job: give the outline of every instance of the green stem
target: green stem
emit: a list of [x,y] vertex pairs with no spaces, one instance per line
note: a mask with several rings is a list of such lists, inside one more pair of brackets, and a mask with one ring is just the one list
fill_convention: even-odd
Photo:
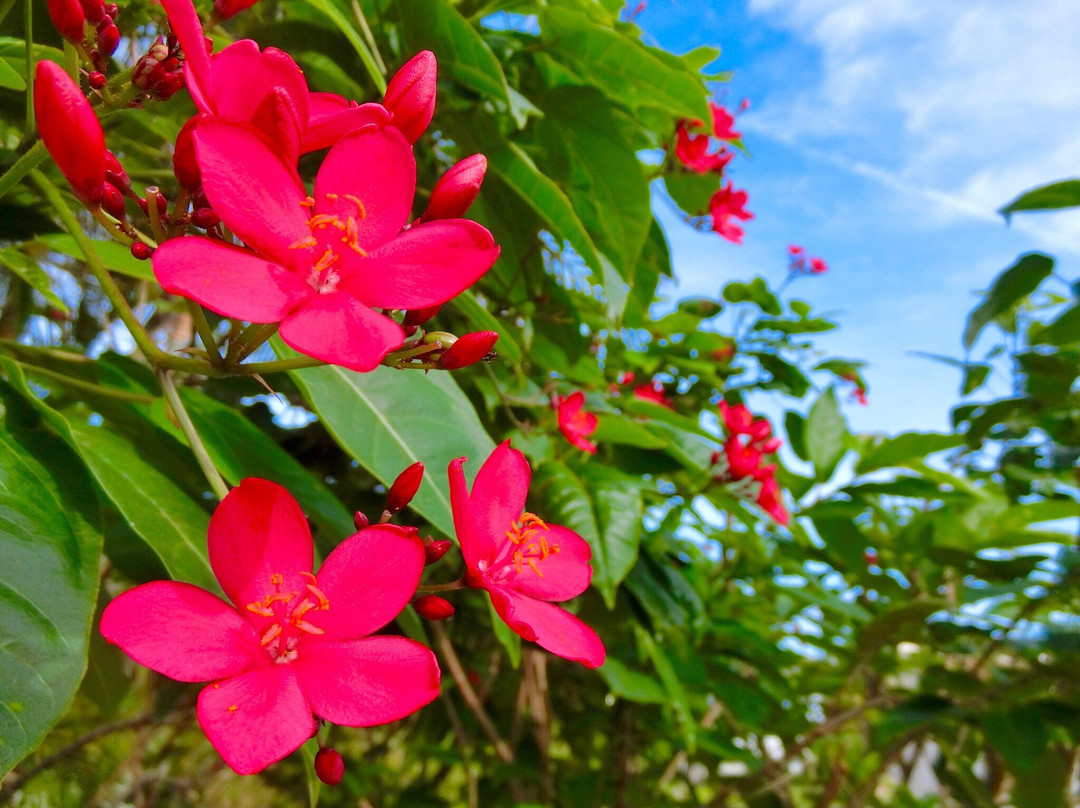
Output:
[[241,364],[231,368],[232,372],[247,375],[256,375],[300,369],[324,365],[324,361],[311,357],[304,356],[264,362]]
[[78,84],[78,70],[79,56],[74,46],[65,39],[64,44],[65,68],[69,76]]
[[181,430],[187,439],[190,447],[212,490],[219,500],[224,499],[229,492],[229,488],[213,463],[179,395],[170,371],[161,369],[156,373],[164,395],[175,416]]
[[210,362],[216,367],[223,367],[223,361],[217,345],[215,336],[202,307],[193,300],[186,299],[187,308],[191,316],[196,330],[202,341]]
[[352,9],[371,52],[371,54],[376,63],[379,70],[384,77],[387,73],[387,67],[379,51],[375,40],[362,9],[357,0],[352,0]]
[[41,162],[49,155],[44,144],[39,138],[4,174],[0,175],[0,198],[20,181]]
[[204,374],[211,367],[202,360],[175,357],[167,354],[155,345],[130,307],[122,292],[101,261],[89,239],[53,184],[39,170],[31,169],[29,176],[55,211],[62,224],[76,242],[82,252],[86,262],[119,316],[148,362],[156,366]]
[[235,341],[231,343],[228,349],[225,362],[228,367],[233,368],[254,351],[273,336],[277,331],[280,324],[276,323],[263,324],[257,323],[251,323],[243,331]]
[[451,591],[461,589],[465,587],[462,578],[455,581],[443,584],[420,585],[417,589],[417,594],[428,594],[438,592]]
[[26,98],[26,133],[32,132],[35,128],[34,105],[34,93],[35,63],[33,51],[33,0],[26,0],[24,4],[24,35],[26,50],[27,85]]
[[151,396],[105,387],[68,376],[64,374],[35,365],[13,360],[25,373],[57,381],[67,387],[85,391],[92,394],[127,401],[142,403],[152,403],[155,399]]

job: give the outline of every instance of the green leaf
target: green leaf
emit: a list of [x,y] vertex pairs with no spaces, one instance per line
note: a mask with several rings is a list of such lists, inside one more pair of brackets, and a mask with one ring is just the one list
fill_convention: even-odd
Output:
[[301,746],[301,752],[303,757],[309,804],[310,808],[317,808],[321,790],[321,782],[315,770],[315,757],[319,750],[319,741],[315,738],[311,738]]
[[784,420],[784,427],[791,450],[802,460],[810,460],[806,449],[805,436],[806,418],[794,410],[786,410]]
[[761,367],[772,378],[762,387],[774,389],[796,398],[802,398],[810,388],[811,382],[800,369],[795,365],[776,354],[760,352],[748,352],[747,355],[756,357]]
[[505,623],[495,610],[489,597],[487,602],[492,628],[496,638],[505,649],[512,665],[515,669],[520,666],[521,658],[521,637]]
[[1012,310],[1018,303],[1036,290],[1043,280],[1052,273],[1054,266],[1054,258],[1040,253],[1029,253],[1022,256],[1012,265],[996,277],[982,302],[969,315],[963,336],[963,345],[966,350],[970,350],[984,327],[996,318]]
[[829,479],[847,449],[850,436],[846,422],[839,409],[834,388],[830,388],[815,401],[808,413],[804,438],[809,459],[814,464],[816,477],[820,482]]
[[889,438],[882,436],[876,436],[876,441],[864,451],[855,468],[856,474],[863,474],[873,470],[901,465],[907,460],[924,458],[928,455],[958,446],[963,442],[962,436],[950,434],[926,432],[908,432]]
[[410,52],[428,49],[435,53],[439,60],[439,71],[463,85],[480,93],[510,104],[509,92],[506,79],[499,61],[475,28],[452,6],[439,0],[403,0],[399,4],[401,22]]
[[1068,308],[1047,325],[1033,324],[1030,333],[1030,343],[1035,344],[1045,344],[1057,346],[1062,346],[1080,341],[1080,304]]
[[43,268],[35,261],[25,254],[14,248],[8,248],[0,249],[0,263],[45,297],[49,304],[65,312],[70,311],[64,303],[51,289],[51,280]]
[[494,350],[508,361],[515,364],[521,361],[523,357],[521,348],[513,337],[503,321],[495,317],[487,308],[483,306],[471,290],[465,290],[451,301],[450,305],[459,311],[468,320],[470,328],[477,331],[494,331],[500,334]]
[[629,668],[621,661],[609,655],[598,671],[607,684],[613,695],[637,703],[667,704],[667,693],[660,681],[645,673]]
[[[140,261],[132,256],[129,249],[115,242],[93,241],[95,251],[107,269],[132,278],[156,282],[150,261]],[[82,253],[72,236],[65,234],[57,233],[39,236],[37,240],[56,252],[82,260]]]
[[[362,375],[334,365],[294,371],[290,373],[310,407],[342,448],[385,485],[390,485],[401,471],[416,461],[424,462],[426,471],[421,487],[410,505],[447,536],[455,536],[445,471],[452,459],[467,456],[473,475],[494,449],[494,443],[484,430],[473,407],[448,372],[426,374],[414,371],[401,371],[382,366]],[[299,356],[275,339],[274,347],[280,357]]]
[[999,210],[1008,220],[1015,212],[1059,209],[1080,206],[1080,179],[1071,179],[1048,184],[1027,191]]
[[578,475],[563,463],[550,463],[538,471],[538,485],[552,505],[551,520],[575,530],[588,542],[593,552],[593,585],[597,587],[609,608],[614,606],[616,589],[635,564],[642,533],[643,497],[643,482],[614,468],[593,463],[586,465]]
[[961,387],[961,396],[968,396],[982,386],[988,377],[992,369],[991,365],[978,363],[971,363],[965,366],[963,379]]
[[657,51],[609,29],[590,23],[577,12],[548,7],[540,14],[541,36],[548,53],[572,71],[586,84],[597,88],[610,98],[632,107],[659,107],[679,118],[710,120],[707,90],[701,78],[689,67],[677,67],[656,55]]
[[688,171],[676,171],[665,175],[664,180],[665,186],[672,199],[683,211],[692,216],[700,216],[706,213],[712,196],[718,191],[721,183],[717,175],[712,173],[700,174]]
[[107,426],[91,426],[86,410],[60,413],[35,396],[29,388],[19,367],[5,357],[0,358],[8,378],[20,393],[38,410],[49,427],[80,456],[106,498],[112,502],[130,526],[157,554],[172,578],[198,585],[213,591],[220,591],[207,560],[206,538],[209,519],[207,512],[148,458],[142,455],[139,448]]
[[351,44],[363,63],[369,75],[379,92],[385,92],[386,86],[386,81],[379,69],[367,45],[357,32],[356,28],[335,3],[331,0],[309,0],[309,3],[330,19]]
[[96,504],[84,468],[68,447],[43,427],[33,408],[6,383],[0,383],[0,515],[0,689],[0,779],[37,745],[64,712],[85,672],[90,626],[98,589],[98,564],[102,543]]
[[779,299],[761,277],[755,277],[750,283],[734,282],[729,283],[723,288],[722,295],[725,300],[732,303],[751,302],[757,305],[764,313],[775,316],[780,316],[783,312]]
[[26,90],[26,83],[21,74],[16,70],[4,59],[0,59],[0,88],[10,89],[19,92]]
[[691,752],[696,746],[697,726],[692,713],[686,691],[668,656],[649,633],[640,624],[635,624],[634,629],[638,643],[652,663],[667,693],[668,699]]

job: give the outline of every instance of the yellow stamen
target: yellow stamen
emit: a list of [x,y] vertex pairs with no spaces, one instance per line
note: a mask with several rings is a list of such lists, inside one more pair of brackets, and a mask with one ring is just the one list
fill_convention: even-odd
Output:
[[260,641],[260,646],[266,646],[282,633],[282,628],[280,624],[274,622],[270,627],[263,635]]

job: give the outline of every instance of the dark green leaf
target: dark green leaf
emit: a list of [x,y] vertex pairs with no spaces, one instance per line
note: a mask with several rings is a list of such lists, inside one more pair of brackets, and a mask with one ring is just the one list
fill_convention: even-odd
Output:
[[1023,193],[999,211],[1008,219],[1016,212],[1059,209],[1080,206],[1080,179],[1071,179],[1056,182],[1038,187]]
[[1011,266],[997,276],[980,304],[970,314],[964,331],[963,342],[965,349],[970,350],[984,327],[996,318],[1010,311],[1025,298],[1037,289],[1044,279],[1052,273],[1054,266],[1054,259],[1041,253],[1030,253],[1022,256]]
[[839,410],[834,388],[829,388],[812,406],[807,417],[805,435],[807,453],[814,466],[817,479],[823,481],[829,479],[848,447],[850,436],[845,419]]
[[856,464],[856,473],[861,474],[877,469],[901,465],[907,460],[916,458],[921,459],[928,455],[960,445],[963,441],[961,436],[939,433],[930,433],[910,432],[891,437],[877,436],[875,443],[865,449],[863,454]]

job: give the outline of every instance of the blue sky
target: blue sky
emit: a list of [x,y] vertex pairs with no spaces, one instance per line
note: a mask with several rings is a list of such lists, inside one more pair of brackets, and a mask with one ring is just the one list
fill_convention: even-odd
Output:
[[[1080,275],[1080,216],[1069,213],[1017,217],[1009,228],[994,211],[1031,185],[1080,175],[1080,33],[1074,1],[1044,0],[1037,4],[992,0],[941,3],[924,0],[736,0],[725,1],[651,0],[637,21],[651,41],[678,53],[705,44],[723,48],[718,67],[735,71],[734,81],[718,90],[730,109],[747,97],[753,105],[737,122],[753,158],[735,158],[728,175],[751,195],[748,209],[755,213],[741,247],[689,228],[658,205],[672,247],[679,284],[671,295],[714,294],[728,281],[762,274],[776,285],[786,275],[786,245],[796,243],[829,261],[829,274],[795,283],[794,294],[837,316],[843,328],[816,341],[829,354],[869,360],[870,406],[846,408],[853,428],[862,432],[947,428],[949,408],[958,401],[959,372],[912,354],[913,350],[962,357],[960,339],[965,317],[993,276],[1026,250],[1043,250],[1058,258],[1058,273],[1070,278]],[[997,378],[980,396],[1007,394],[1004,378]]]

